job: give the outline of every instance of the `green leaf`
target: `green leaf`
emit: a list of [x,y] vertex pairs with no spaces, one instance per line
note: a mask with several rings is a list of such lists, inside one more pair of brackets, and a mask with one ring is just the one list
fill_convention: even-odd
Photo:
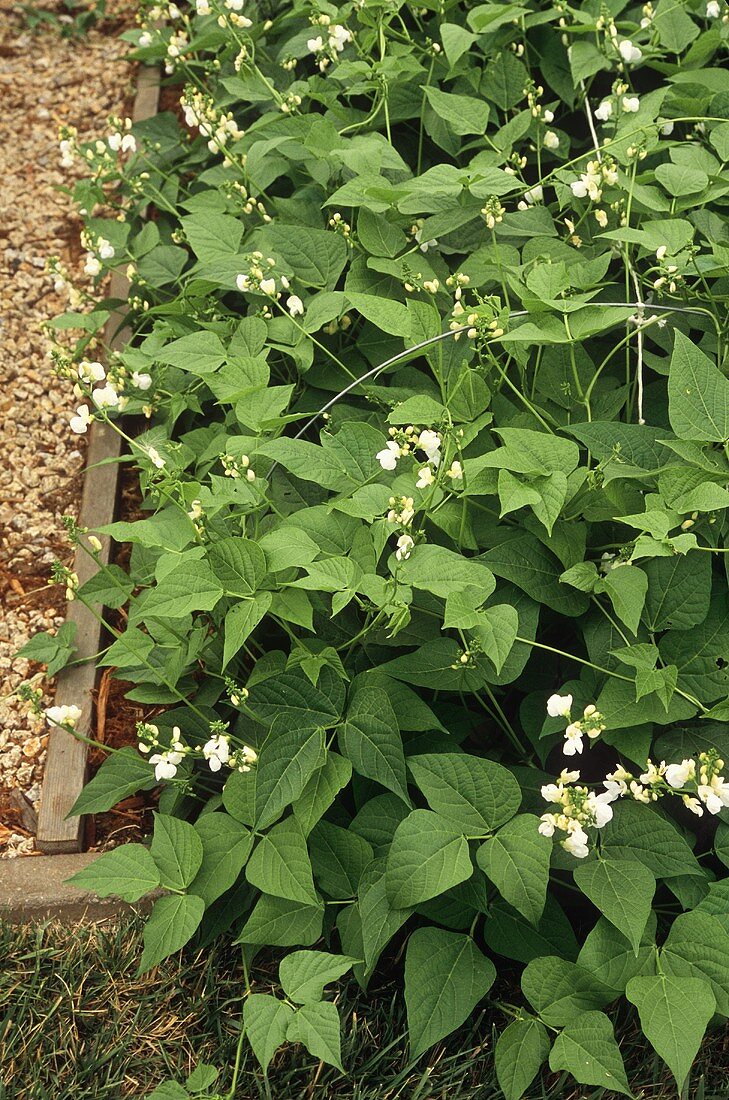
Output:
[[709,982],[701,979],[683,977],[677,979],[670,975],[660,974],[653,976],[639,976],[631,979],[626,988],[626,998],[637,1007],[643,1032],[660,1057],[666,1062],[676,1081],[677,1089],[681,1092],[709,1021],[715,1011],[716,1003]]
[[234,885],[249,855],[252,843],[251,831],[222,811],[201,815],[193,826],[202,843],[203,857],[201,865],[189,888],[190,892],[202,897],[207,907]]
[[160,874],[149,851],[144,845],[133,843],[123,845],[103,854],[67,880],[80,889],[92,891],[100,897],[115,895],[130,903],[136,902],[144,895],[160,885]]
[[146,759],[130,746],[125,746],[106,759],[95,776],[84,788],[69,812],[69,816],[105,812],[130,795],[142,790],[148,790],[156,785],[154,770]]
[[629,940],[636,956],[649,917],[656,884],[655,878],[645,865],[637,860],[600,858],[596,861],[581,864],[574,869],[574,880],[581,890],[609,921],[613,923]]
[[210,1064],[203,1063],[199,1063],[188,1077],[186,1083],[186,1088],[192,1093],[202,1092],[208,1089],[215,1081],[218,1077],[220,1072],[216,1067]]
[[306,226],[274,224],[265,229],[266,244],[289,265],[298,279],[306,286],[333,290],[348,258],[347,246],[342,236],[326,230],[310,228]]
[[394,908],[388,899],[385,874],[386,860],[382,858],[375,861],[364,872],[360,883],[358,906],[362,928],[362,942],[367,973],[372,974],[383,949],[412,913],[412,909]]
[[259,831],[276,821],[286,807],[297,800],[311,777],[324,761],[325,746],[324,731],[320,728],[292,728],[290,720],[286,716],[274,723],[260,750],[258,766],[246,776],[235,773],[228,779],[223,794],[224,804],[229,813],[248,824],[255,824]]
[[537,925],[545,906],[553,842],[538,833],[539,819],[533,814],[522,814],[513,818],[499,829],[495,836],[485,841],[478,850],[477,863],[495,885],[505,900],[526,917],[532,924]]
[[396,717],[386,691],[379,687],[366,686],[355,692],[343,726],[339,734],[340,749],[358,773],[379,783],[395,793],[409,805],[404,751]]
[[432,109],[448,126],[450,132],[463,136],[471,134],[483,134],[488,123],[489,115],[489,106],[484,100],[462,95],[448,93],[431,86],[425,86],[423,90]]
[[246,1035],[256,1058],[265,1074],[275,1053],[286,1042],[287,1030],[295,1011],[291,1006],[271,995],[252,993],[245,999],[243,1007],[243,1019]]
[[659,164],[655,169],[655,177],[670,195],[680,197],[699,193],[703,191],[709,186],[709,176],[701,168],[670,163]]
[[461,753],[439,753],[413,756],[408,759],[408,766],[416,783],[427,799],[429,806],[452,826],[468,835],[483,836],[509,820],[519,808],[521,795],[518,783],[507,769],[493,761]]
[[163,813],[154,813],[154,830],[150,853],[159,871],[162,884],[177,890],[185,889],[192,881],[200,868],[203,857],[203,847],[201,839],[193,826],[182,820]]
[[61,624],[55,635],[44,631],[36,634],[17,652],[16,656],[41,663],[47,665],[46,675],[49,679],[65,666],[76,650],[74,643],[77,628],[76,623],[68,621]]
[[625,566],[610,570],[602,580],[602,587],[609,597],[616,615],[627,627],[632,634],[637,634],[649,584],[647,575],[639,566]]
[[134,588],[134,581],[117,565],[108,565],[101,569],[78,590],[78,598],[112,608],[122,607],[127,601]]
[[557,560],[533,534],[523,533],[506,541],[486,552],[483,559],[496,576],[510,580],[535,600],[548,606],[559,613],[570,617],[582,614],[588,606],[587,596],[560,583],[559,577],[563,571]]
[[549,1059],[550,1069],[554,1071],[567,1070],[581,1084],[601,1086],[628,1096],[633,1095],[628,1084],[622,1057],[615,1038],[611,1021],[602,1011],[589,1011],[581,1014],[578,1019],[568,1024],[555,1040]]
[[729,437],[729,382],[714,363],[680,331],[676,330],[668,382],[669,414],[671,425],[676,435],[683,439],[725,442]]
[[716,1001],[717,1011],[725,1016],[729,1016],[729,932],[716,917],[707,912],[695,911],[679,915],[674,921],[661,951],[661,964],[664,971],[679,979],[686,976],[709,980]]
[[402,231],[395,226],[383,215],[374,213],[363,207],[358,215],[356,229],[360,243],[367,252],[374,256],[393,257],[405,247],[406,239]]
[[517,610],[509,604],[499,604],[485,608],[479,613],[477,622],[470,630],[471,637],[478,642],[482,651],[492,663],[497,673],[501,673],[507,659],[512,651],[519,628],[519,616]]
[[726,656],[729,651],[729,599],[722,593],[713,598],[705,620],[690,630],[671,632],[662,639],[659,646],[662,659],[666,664],[675,664],[679,671],[679,687],[694,693],[705,703],[725,697],[729,691],[729,667],[726,663]]
[[287,1038],[290,1042],[300,1042],[317,1059],[325,1062],[344,1072],[341,1062],[340,1020],[336,1005],[330,1002],[319,1002],[304,1005],[296,1010],[288,1025]]
[[436,896],[470,877],[473,871],[466,838],[450,822],[432,811],[418,809],[409,814],[396,829],[387,860],[386,883],[389,900],[397,908],[411,907]]
[[[143,596],[143,607],[145,616],[150,616],[180,619],[197,610],[211,610],[223,595],[223,589],[206,561],[197,559],[183,559],[175,568],[165,575],[155,588],[146,591]],[[138,601],[137,608],[142,606]]]
[[253,541],[243,538],[229,537],[215,540],[210,549],[208,559],[213,571],[223,587],[225,595],[245,598],[253,595],[260,586],[266,575],[266,559],[263,550]]
[[566,1025],[582,1012],[600,1008],[615,998],[615,993],[595,979],[589,972],[576,964],[556,956],[542,956],[529,962],[522,974],[522,989],[525,996],[547,1025]]
[[325,764],[312,775],[293,807],[293,813],[300,823],[305,835],[308,835],[335,799],[337,795],[350,781],[352,774],[352,766],[350,761],[331,750],[327,750]]
[[494,964],[482,954],[469,936],[433,927],[416,929],[408,941],[405,965],[405,990],[411,1057],[416,1058],[463,1023],[491,987],[496,977]]
[[215,333],[200,330],[173,341],[154,355],[157,361],[199,376],[203,376],[215,372],[226,359],[226,352],[219,337]]
[[261,839],[251,855],[246,868],[246,876],[249,882],[265,893],[290,900],[318,906],[319,900],[313,880],[311,863],[303,830],[295,817],[291,816],[275,826]]
[[200,898],[190,894],[176,894],[162,897],[156,901],[144,928],[143,936],[144,948],[137,973],[141,974],[151,969],[168,956],[179,950],[191,939],[200,923],[205,909],[205,902]]
[[648,588],[643,615],[645,624],[653,634],[672,629],[685,630],[703,622],[708,614],[711,594],[711,556],[707,554],[691,554],[686,556],[674,555],[668,558],[655,558],[644,563],[643,568],[648,577]]
[[656,919],[654,913],[648,920],[637,957],[625,936],[620,932],[604,917],[600,918],[588,935],[580,951],[577,962],[599,981],[619,993],[624,992],[627,982],[639,973],[651,973],[655,971],[655,958],[654,945],[656,926]]
[[252,632],[270,610],[273,599],[272,592],[259,592],[250,599],[244,600],[232,607],[225,617],[223,667],[225,668],[242,647]]
[[365,839],[357,834],[327,821],[320,821],[310,834],[311,858],[315,877],[322,890],[332,898],[345,899],[355,897],[362,874],[373,858],[373,849]]
[[252,944],[259,944],[267,946],[307,946],[315,942],[321,935],[324,910],[323,905],[316,906],[264,894],[260,897],[235,943]]
[[442,23],[440,27],[441,38],[449,65],[453,68],[461,57],[468,51],[477,37],[458,24],[452,23]]
[[550,1043],[547,1031],[541,1022],[533,1018],[513,1020],[499,1036],[495,1050],[495,1065],[498,1082],[504,1094],[506,1100],[520,1100],[549,1054]]
[[601,829],[602,851],[609,860],[638,860],[658,878],[667,878],[689,874],[702,875],[701,869],[687,842],[672,823],[661,813],[649,807],[632,802],[619,802],[614,807],[613,818]]
[[482,603],[494,590],[495,582],[492,572],[481,562],[466,558],[459,554],[434,544],[424,544],[416,547],[408,559],[398,564],[398,577],[401,582],[444,598],[454,592],[461,591],[466,587],[472,587],[479,590]]
[[288,954],[280,963],[279,972],[280,982],[287,997],[298,1004],[316,1003],[322,1000],[324,986],[337,979],[349,970],[356,960],[347,956],[335,955],[320,951],[307,951],[303,950]]
[[311,726],[318,723],[326,727],[334,725],[340,717],[345,695],[343,681],[333,669],[324,667],[315,687],[303,671],[294,668],[272,675],[249,686],[248,706],[259,720],[267,723],[286,718],[290,725]]

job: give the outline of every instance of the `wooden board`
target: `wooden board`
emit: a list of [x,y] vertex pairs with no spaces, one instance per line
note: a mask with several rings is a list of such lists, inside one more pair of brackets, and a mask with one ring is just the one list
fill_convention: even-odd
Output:
[[[86,780],[87,746],[62,728],[54,727],[50,732],[39,811],[36,848],[48,854],[80,851],[83,846],[83,823],[81,817],[67,817]],[[95,529],[113,521],[117,505],[120,465],[110,460],[120,457],[121,437],[105,423],[95,422],[90,429],[86,471],[78,522],[79,526]],[[92,737],[94,728],[93,695],[96,679],[95,656],[101,647],[102,627],[92,613],[79,601],[69,604],[67,620],[76,624],[76,658],[88,662],[63,669],[58,676],[54,704],[78,705],[83,712],[75,728],[83,735]],[[139,68],[133,122],[144,121],[157,113],[159,95],[159,69],[146,66]],[[116,309],[109,318],[105,330],[107,344],[114,350],[121,349],[128,340],[129,330],[124,326],[124,309]],[[97,571],[96,564],[87,553],[78,549],[73,567],[81,585]],[[130,283],[120,272],[113,272],[108,296],[126,301]],[[99,560],[107,565],[110,555],[110,539],[104,536]]]

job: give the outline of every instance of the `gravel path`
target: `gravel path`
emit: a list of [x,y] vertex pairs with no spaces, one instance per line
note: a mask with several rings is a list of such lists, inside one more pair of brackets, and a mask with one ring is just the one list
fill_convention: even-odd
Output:
[[[52,630],[64,621],[63,587],[48,587],[51,563],[57,558],[70,565],[73,554],[64,536],[61,516],[77,513],[82,482],[84,440],[68,431],[67,423],[76,403],[68,384],[57,380],[50,369],[42,323],[69,306],[64,294],[54,291],[54,279],[44,271],[47,256],[59,255],[78,285],[83,282],[78,221],[69,198],[57,189],[69,183],[69,172],[59,167],[58,128],[62,123],[77,126],[80,141],[105,132],[107,116],[127,113],[131,93],[129,68],[117,62],[125,46],[116,36],[131,20],[131,0],[117,0],[114,21],[77,39],[63,39],[55,29],[30,34],[12,0],[0,1],[0,233],[0,843],[9,855],[32,851],[31,816],[27,802],[22,829],[20,791],[36,805],[45,754],[46,729],[23,702],[7,696],[38,669],[25,660],[13,659],[14,654],[37,630]],[[63,9],[51,0],[42,0],[38,6],[52,12]],[[54,693],[50,684],[45,705]]]

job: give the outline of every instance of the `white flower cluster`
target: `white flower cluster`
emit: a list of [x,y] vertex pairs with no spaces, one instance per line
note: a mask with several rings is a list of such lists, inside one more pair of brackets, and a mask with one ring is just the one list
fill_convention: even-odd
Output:
[[389,498],[389,509],[386,515],[387,522],[406,527],[410,525],[415,514],[413,497],[397,497],[393,496]]
[[312,19],[313,24],[322,28],[320,33],[307,40],[307,50],[316,56],[320,71],[324,71],[335,58],[344,50],[348,43],[352,41],[352,34],[347,28],[339,24],[332,25],[328,15],[322,14]]
[[216,109],[212,97],[207,96],[187,85],[180,100],[186,124],[192,129],[197,128],[202,136],[208,139],[208,148],[211,153],[223,153],[225,166],[231,163],[226,151],[229,145],[241,139],[245,132],[238,127],[232,112],[221,112]]
[[132,120],[128,117],[124,119],[113,117],[109,121],[112,128],[112,132],[107,139],[107,143],[110,150],[115,153],[131,153],[136,152],[137,148],[136,140],[131,131],[133,125]]
[[[249,256],[250,265],[247,273],[240,273],[236,278],[236,286],[241,293],[256,292],[262,293],[278,303],[282,297],[282,291],[290,291],[290,281],[285,275],[274,276],[272,272],[275,266],[275,260],[270,257],[264,259],[263,253],[256,251]],[[287,311],[292,318],[303,315],[304,311],[304,304],[301,298],[295,294],[290,294],[287,298],[285,303]],[[272,316],[268,305],[264,311],[264,316]]]
[[437,468],[441,460],[441,436],[436,432],[430,429],[420,430],[411,424],[404,429],[390,428],[389,433],[393,438],[386,442],[386,446],[375,455],[384,470],[395,471],[399,458],[412,454],[417,450],[424,452],[428,463]]
[[[129,403],[129,396],[124,392],[131,382],[132,387],[141,393],[148,391],[152,384],[152,376],[146,372],[134,371],[129,376],[123,366],[113,369],[113,377],[108,377],[104,367],[100,362],[83,359],[76,367],[73,390],[75,396],[80,399],[87,397],[97,411],[115,410],[122,413]],[[85,434],[95,418],[94,413],[87,404],[77,406],[76,415],[71,418],[69,423],[72,431],[77,434]]]
[[114,246],[103,236],[92,238],[88,231],[84,230],[81,234],[81,242],[87,253],[83,269],[85,274],[93,278],[99,276],[102,270],[102,261],[113,259],[115,255]]
[[648,759],[645,772],[636,777],[621,766],[606,777],[605,786],[611,785],[617,789],[621,797],[630,796],[635,800],[647,804],[674,792],[680,795],[686,808],[699,817],[703,815],[705,809],[712,814],[718,814],[722,808],[729,806],[729,781],[720,774],[724,764],[717,751],[713,749],[699,754],[698,759],[686,758],[679,763],[666,764],[665,760],[656,765]]
[[237,480],[244,476],[249,482],[253,482],[256,476],[250,465],[250,457],[244,454],[237,458],[227,454],[220,454],[220,460],[224,470],[224,475],[232,479]]
[[76,725],[82,714],[82,710],[77,706],[73,705],[60,705],[47,708],[44,713],[49,725],[54,726],[61,726],[73,729]]
[[555,812],[548,812],[542,815],[538,829],[540,834],[551,838],[557,830],[567,834],[561,845],[565,850],[577,858],[585,858],[589,852],[589,838],[584,829],[591,827],[601,828],[613,818],[613,811],[610,803],[619,797],[619,792],[609,789],[598,795],[585,786],[573,786],[580,778],[580,772],[563,770],[556,783],[545,784],[541,789],[542,796],[547,802],[558,805],[560,809]]
[[571,717],[573,698],[570,694],[563,696],[554,693],[547,701],[547,712],[550,717],[564,717],[568,719],[563,748],[564,755],[571,756],[583,752],[583,736],[587,736],[590,740],[598,738],[605,728],[603,717],[593,703],[586,706],[581,719],[573,721]]
[[579,198],[588,197],[591,201],[598,202],[602,199],[602,190],[605,185],[615,185],[618,180],[618,172],[615,164],[606,158],[601,161],[596,160],[588,162],[586,171],[580,175],[579,179],[570,183],[570,188],[574,197]]
[[140,723],[137,728],[140,752],[147,756],[154,749],[158,750],[148,757],[149,761],[155,768],[155,777],[157,781],[173,779],[176,775],[179,766],[186,757],[200,757],[206,761],[211,771],[217,773],[225,765],[230,768],[242,772],[249,772],[258,760],[258,753],[247,744],[231,751],[230,736],[221,731],[226,727],[221,723],[215,723],[211,728],[211,737],[202,745],[196,747],[186,746],[183,742],[180,727],[174,726],[171,732],[169,747],[163,748],[160,739],[159,728],[152,723]]

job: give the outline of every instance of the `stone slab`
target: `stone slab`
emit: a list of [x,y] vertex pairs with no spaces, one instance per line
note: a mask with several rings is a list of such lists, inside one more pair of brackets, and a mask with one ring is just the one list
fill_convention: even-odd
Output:
[[136,911],[148,911],[157,895],[151,894],[132,906],[116,898],[100,898],[92,893],[68,884],[66,880],[99,857],[98,852],[43,856],[32,856],[0,860],[0,919],[15,924],[39,922],[52,919],[74,924],[80,921],[97,921]]

